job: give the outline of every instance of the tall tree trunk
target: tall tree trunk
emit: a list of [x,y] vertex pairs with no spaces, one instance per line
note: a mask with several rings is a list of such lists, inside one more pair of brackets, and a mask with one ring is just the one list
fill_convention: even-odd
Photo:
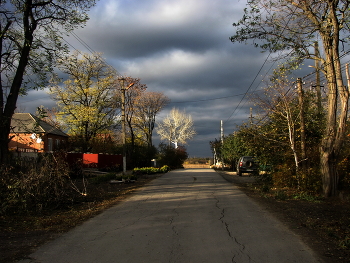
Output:
[[153,116],[149,118],[149,124],[148,137],[147,139],[149,148],[151,148],[153,146],[153,142],[152,137],[153,131],[155,124],[155,113]]
[[[341,71],[341,64],[339,58],[339,51],[337,45],[332,45],[333,42],[337,43],[333,35],[333,39],[327,38],[324,39],[323,43],[326,43],[325,47],[326,57],[327,58],[325,67],[327,74],[326,74],[328,86],[328,113],[326,119],[326,126],[320,149],[320,156],[321,170],[323,182],[323,190],[325,197],[335,196],[337,193],[339,178],[337,171],[337,160],[338,162],[340,152],[346,132],[346,125],[348,106],[349,93],[348,88],[344,86]],[[337,109],[339,105],[341,109]]]
[[[321,91],[320,74],[320,62],[317,58],[315,61],[316,77],[316,86],[317,104],[317,108],[318,116],[321,116],[322,110],[322,95]],[[316,57],[320,57],[319,52],[319,46],[317,41],[315,41],[315,55]]]
[[299,97],[300,117],[300,133],[301,153],[301,166],[303,171],[301,172],[305,172],[306,170],[306,158],[307,160],[306,153],[306,138],[305,129],[306,131],[305,125],[304,106],[304,95],[301,78],[298,78],[297,80],[297,84]]
[[320,160],[322,177],[323,185],[323,190],[325,197],[334,196],[337,188],[338,180],[338,174],[336,173],[335,164],[337,158],[335,150],[336,130],[337,103],[337,86],[335,80],[335,75],[334,68],[328,64],[327,69],[328,89],[329,89],[328,96],[328,113],[326,119],[326,125],[320,148]]
[[25,9],[23,11],[23,20],[25,40],[22,48],[15,75],[13,79],[9,94],[6,100],[5,106],[3,100],[1,105],[0,120],[0,163],[2,164],[7,162],[8,158],[8,149],[9,137],[11,126],[11,120],[15,110],[19,93],[23,80],[23,76],[27,65],[29,60],[29,55],[33,41],[33,33],[36,29],[37,25],[36,22],[31,19],[31,5],[25,5]]
[[29,44],[24,45],[19,62],[15,76],[13,80],[9,94],[7,98],[5,108],[2,104],[3,110],[0,114],[0,163],[6,163],[8,159],[8,150],[9,136],[11,128],[11,120],[15,110],[20,89],[22,82],[25,69],[28,63],[29,52],[32,41],[32,37],[25,41]]
[[332,155],[334,154],[327,151],[321,151],[321,168],[323,187],[323,192],[326,198],[327,197],[335,196],[337,192],[338,187],[339,177],[337,172],[335,160],[337,159]]

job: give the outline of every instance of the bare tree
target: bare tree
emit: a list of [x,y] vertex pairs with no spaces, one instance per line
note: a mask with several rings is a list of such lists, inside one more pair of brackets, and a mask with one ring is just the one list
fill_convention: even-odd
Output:
[[128,87],[130,87],[125,90],[125,119],[130,137],[131,141],[131,147],[133,148],[135,145],[136,133],[135,128],[135,120],[137,100],[141,95],[147,89],[147,85],[140,83],[140,78],[125,77],[122,82],[119,82],[117,86],[118,91],[121,94],[123,88]]
[[170,101],[168,97],[166,97],[163,93],[159,92],[149,92],[145,91],[138,97],[134,106],[136,111],[135,118],[135,126],[144,134],[148,147],[150,147],[153,145],[152,140],[152,134],[155,126],[155,122],[156,116],[166,104]]
[[186,144],[187,140],[192,139],[196,133],[193,127],[192,117],[184,112],[180,112],[177,108],[173,108],[170,113],[162,122],[158,123],[158,127],[156,128],[156,132],[160,135],[161,139],[169,141],[169,144],[173,143],[175,148],[177,148],[179,143]]
[[270,140],[282,145],[288,145],[292,152],[294,158],[296,174],[298,178],[298,172],[300,168],[300,156],[301,154],[297,146],[297,143],[299,135],[301,111],[297,102],[297,97],[292,89],[292,83],[290,83],[286,76],[280,76],[264,89],[264,95],[256,95],[254,99],[256,105],[260,107],[269,118],[274,120],[279,128],[277,134],[272,130],[262,136],[267,140]]

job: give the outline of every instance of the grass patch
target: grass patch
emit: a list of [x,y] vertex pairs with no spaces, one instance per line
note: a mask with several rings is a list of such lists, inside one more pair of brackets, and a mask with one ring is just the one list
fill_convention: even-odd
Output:
[[114,173],[109,173],[105,174],[99,175],[88,180],[92,183],[95,184],[97,184],[109,181],[115,179],[116,179],[116,174]]

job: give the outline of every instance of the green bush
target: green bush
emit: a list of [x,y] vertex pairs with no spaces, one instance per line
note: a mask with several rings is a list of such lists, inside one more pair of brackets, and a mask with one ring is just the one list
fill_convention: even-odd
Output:
[[160,143],[159,146],[158,154],[157,159],[157,164],[161,165],[162,166],[168,166],[172,169],[183,168],[183,165],[185,161],[188,157],[188,155],[185,148],[181,146],[175,149],[174,147]]
[[167,173],[170,169],[170,167],[166,165],[165,165],[160,168],[159,169],[161,173]]
[[159,172],[159,168],[151,167],[145,167],[141,168],[134,168],[133,170],[133,174],[154,174]]
[[146,174],[150,175],[151,174],[161,173],[165,173],[169,171],[171,169],[166,165],[165,165],[160,168],[151,167],[135,168],[133,170],[133,174],[139,175]]

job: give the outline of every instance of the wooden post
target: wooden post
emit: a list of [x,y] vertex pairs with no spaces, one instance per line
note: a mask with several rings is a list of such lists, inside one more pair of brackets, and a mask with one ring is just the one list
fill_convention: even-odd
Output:
[[224,134],[223,125],[223,121],[222,119],[220,124],[221,124],[220,130],[221,128],[221,134],[220,132],[221,136],[221,158],[222,170],[224,170],[224,166],[223,151],[223,144]]
[[123,153],[123,173],[125,176],[126,172],[126,140],[125,121],[125,85],[124,87],[125,78],[119,78],[118,80],[120,81],[122,94],[121,102],[122,120],[122,135]]
[[123,153],[123,174],[126,174],[126,134],[125,111],[125,94],[126,90],[127,90],[135,84],[136,83],[131,83],[126,87],[124,86],[126,78],[122,77],[119,77],[118,79],[120,83],[122,94],[121,102],[122,118],[122,135]]

